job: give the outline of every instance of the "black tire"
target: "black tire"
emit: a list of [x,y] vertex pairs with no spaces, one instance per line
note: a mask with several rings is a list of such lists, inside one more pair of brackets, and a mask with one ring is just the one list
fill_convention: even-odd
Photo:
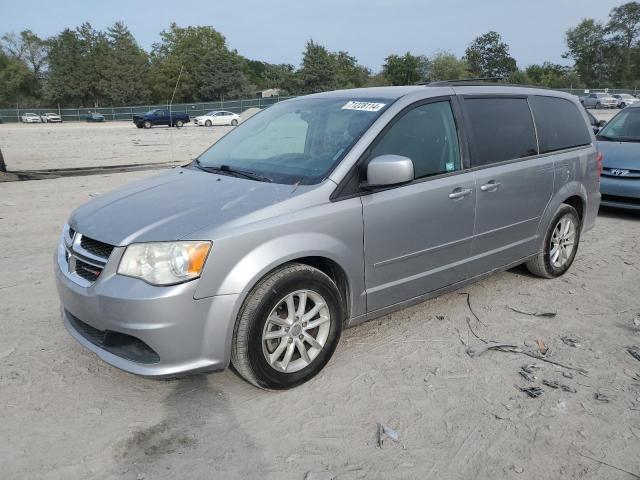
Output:
[[235,127],[236,126],[238,125],[238,121],[235,119],[234,118],[231,122],[231,125]]
[[141,123],[136,123],[136,127],[140,129],[144,128],[143,127],[143,124]]
[[[333,354],[340,338],[345,315],[342,306],[341,296],[334,282],[325,274],[319,270],[304,264],[291,263],[283,266],[269,274],[258,283],[248,295],[239,313],[234,332],[231,354],[231,362],[236,371],[246,380],[259,388],[277,390],[289,389],[309,380],[322,370]],[[287,295],[302,289],[307,289],[318,294],[325,300],[331,319],[328,335],[323,347],[307,366],[297,371],[288,373],[274,368],[268,363],[263,350],[263,334],[268,315],[280,304]],[[288,339],[283,337],[278,341],[283,342]]]
[[175,123],[175,127],[180,128],[183,126],[183,121],[181,120],[177,120]]
[[150,129],[152,127],[152,123],[148,120],[143,122],[143,127],[146,129]]
[[595,108],[597,109],[601,109],[601,105],[600,102],[598,102],[595,104]]
[[210,120],[206,120],[205,122],[205,126],[207,127],[211,127],[212,126],[212,122]]
[[[554,278],[563,275],[571,266],[575,258],[579,245],[581,229],[581,222],[577,211],[571,206],[566,204],[562,204],[552,219],[547,229],[544,241],[544,246],[543,251],[539,253],[534,257],[529,260],[526,264],[527,269],[534,275],[544,278]],[[562,266],[558,267],[553,265],[550,253],[552,246],[554,232],[560,221],[565,216],[569,217],[573,222],[575,227],[575,233],[573,241],[573,248],[570,255]]]

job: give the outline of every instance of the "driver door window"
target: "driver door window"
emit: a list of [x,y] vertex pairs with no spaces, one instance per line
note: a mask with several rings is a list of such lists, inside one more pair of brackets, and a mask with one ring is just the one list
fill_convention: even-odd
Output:
[[414,165],[415,178],[421,178],[455,171],[461,168],[459,145],[454,117],[449,101],[442,101],[418,106],[405,113],[400,119],[396,121],[372,149],[368,158],[372,159],[383,154],[394,154],[410,158]]

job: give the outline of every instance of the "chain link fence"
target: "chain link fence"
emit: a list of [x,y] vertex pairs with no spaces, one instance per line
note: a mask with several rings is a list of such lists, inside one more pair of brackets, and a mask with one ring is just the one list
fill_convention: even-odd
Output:
[[[23,114],[32,113],[42,116],[46,113],[55,113],[61,116],[63,121],[85,121],[89,112],[102,114],[107,121],[131,121],[134,114],[142,114],[154,109],[169,109],[168,104],[150,104],[148,105],[111,107],[77,108],[34,108],[18,107],[14,109],[0,109],[0,115],[3,122],[20,122]],[[283,100],[295,97],[293,96],[275,96],[264,98],[256,98],[197,103],[174,104],[170,106],[172,112],[186,113],[193,117],[215,110],[223,110],[239,114],[250,108],[263,108]]]
[[[19,122],[25,113],[33,113],[41,116],[47,113],[55,113],[61,116],[63,121],[84,121],[90,112],[102,114],[107,121],[131,121],[134,114],[141,114],[157,108],[168,109],[168,104],[147,104],[149,105],[110,107],[78,108],[36,108],[18,107],[14,109],[0,109],[0,119],[5,122]],[[264,98],[259,97],[253,98],[210,102],[175,104],[170,107],[173,112],[186,113],[191,117],[202,115],[213,110],[224,110],[239,114],[250,108],[263,108],[283,100],[296,97],[294,96],[275,96]],[[558,88],[557,90],[569,93],[578,96],[582,96],[588,93],[605,92],[612,94],[628,93],[634,95],[640,94],[640,90],[632,89],[604,89],[598,88],[588,89],[566,88]]]

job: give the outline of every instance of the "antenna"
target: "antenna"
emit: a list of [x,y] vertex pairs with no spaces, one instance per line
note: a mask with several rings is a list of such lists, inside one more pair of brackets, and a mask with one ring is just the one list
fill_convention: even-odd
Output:
[[168,109],[169,115],[170,141],[171,161],[174,162],[174,154],[173,135],[173,131],[172,104],[183,72],[184,66],[182,64],[175,86],[172,95],[170,102],[169,100]]

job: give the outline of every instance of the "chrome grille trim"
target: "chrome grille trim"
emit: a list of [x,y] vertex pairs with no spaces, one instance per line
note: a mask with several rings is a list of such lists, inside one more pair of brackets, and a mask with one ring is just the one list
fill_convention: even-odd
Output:
[[[94,254],[82,246],[84,236],[67,225],[63,229],[63,246],[65,250],[65,257],[67,265],[67,274],[74,282],[84,287],[90,286],[98,279],[100,274],[106,266],[108,260],[108,256],[105,257]],[[94,278],[87,274],[88,269],[82,264],[95,268],[97,273]],[[107,249],[111,247],[109,254],[115,247],[98,241]],[[98,242],[91,239],[89,239],[93,242]],[[79,266],[82,271],[78,271]]]

